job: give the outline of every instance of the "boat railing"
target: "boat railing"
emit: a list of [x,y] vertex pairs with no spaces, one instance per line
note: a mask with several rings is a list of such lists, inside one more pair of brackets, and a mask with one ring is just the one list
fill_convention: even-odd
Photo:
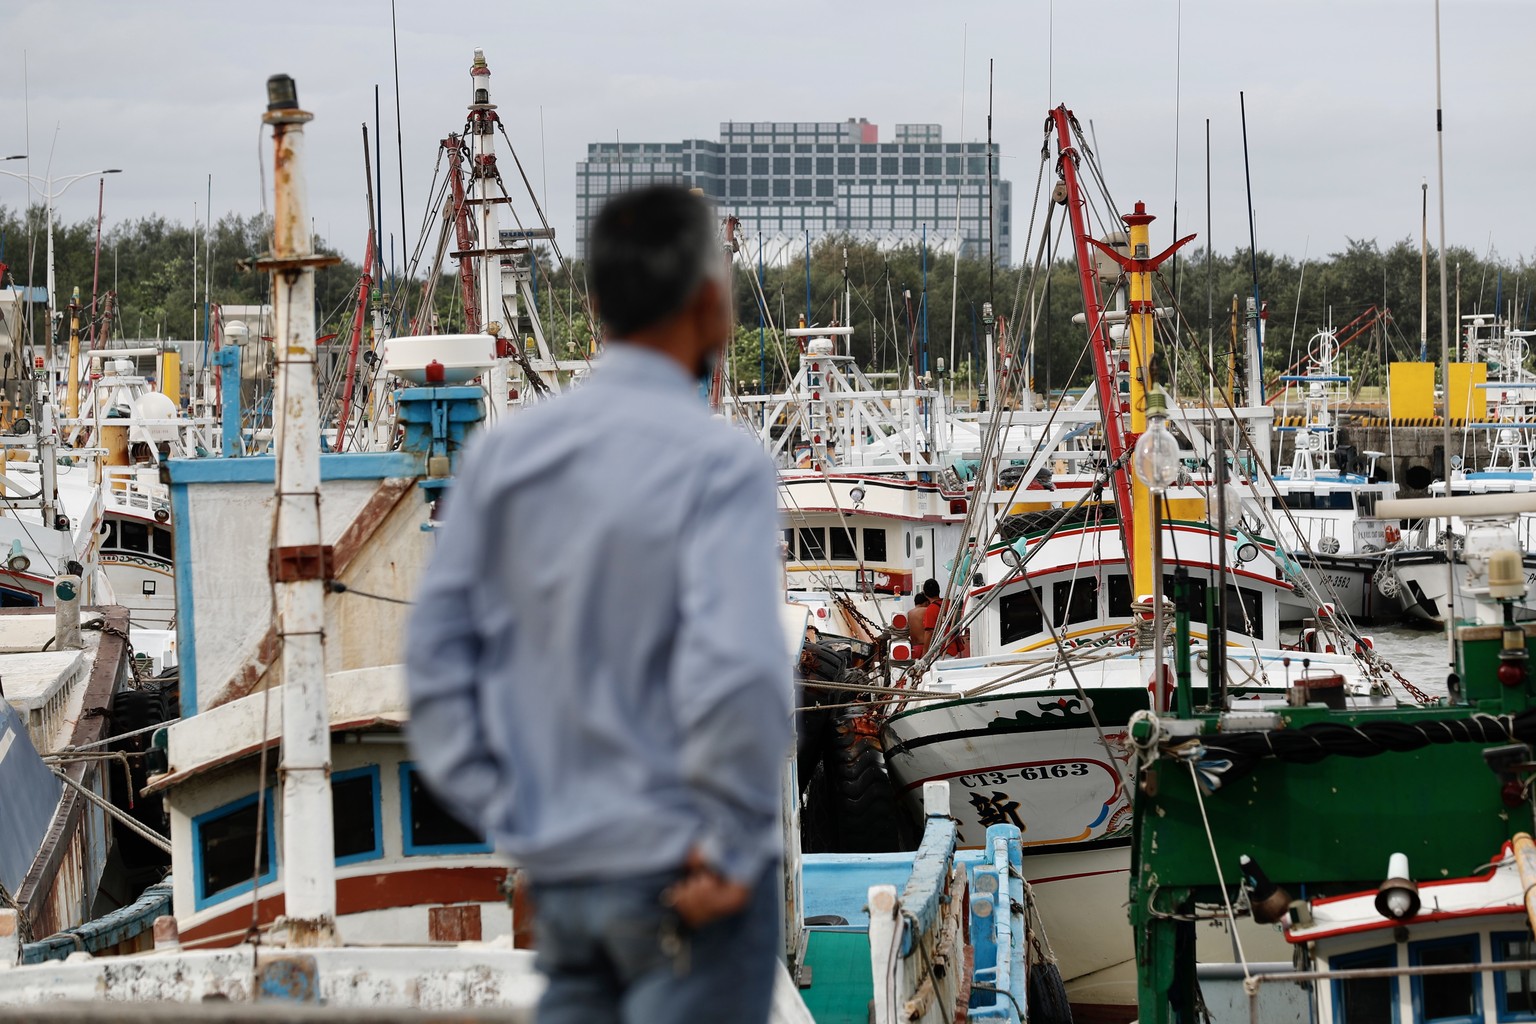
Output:
[[[1261,1021],[1259,1005],[1259,991],[1262,984],[1281,982],[1295,983],[1330,982],[1371,979],[1392,979],[1403,977],[1499,973],[1536,970],[1536,960],[1513,960],[1479,963],[1465,963],[1298,971],[1252,972],[1244,980],[1244,986],[1248,994],[1250,1021],[1257,1024]],[[1327,992],[1327,988],[1319,987],[1318,992]]]
[[[151,946],[155,919],[171,913],[173,890],[168,880],[148,887],[134,903],[71,929],[20,946],[19,963],[34,964],[50,960],[63,960],[80,951],[95,955],[135,952]],[[10,965],[0,956],[0,968]]]
[[115,506],[152,514],[158,509],[170,507],[167,498],[164,494],[158,495],[144,487],[139,475],[140,467],[132,466],[104,466],[103,480],[105,497]]
[[[941,1019],[942,1009],[960,1002],[962,981],[969,975],[971,990],[969,1020],[1017,1022],[1024,1018],[1025,901],[1019,828],[1008,825],[993,825],[987,832],[986,858],[969,873],[955,862],[958,827],[951,814],[948,782],[924,784],[925,829],[907,884],[898,899],[895,885],[872,886],[868,891],[869,933],[874,994],[872,1020],[877,1024]],[[961,959],[968,926],[974,958],[970,974]],[[969,882],[969,904],[962,901]]]

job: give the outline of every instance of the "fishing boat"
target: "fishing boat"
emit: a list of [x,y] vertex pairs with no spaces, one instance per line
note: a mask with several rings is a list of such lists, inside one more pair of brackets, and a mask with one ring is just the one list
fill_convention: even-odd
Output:
[[[397,451],[323,453],[314,372],[313,255],[303,181],[304,112],[289,77],[271,79],[266,122],[273,127],[276,194],[273,249],[260,263],[274,278],[278,332],[276,452],[265,456],[171,459],[165,464],[175,511],[181,719],[155,731],[152,748],[163,759],[141,792],[163,798],[170,822],[171,876],[131,905],[52,940],[28,940],[13,908],[0,909],[0,996],[11,1006],[73,1000],[77,1015],[99,1014],[101,1002],[195,1003],[215,999],[265,1004],[275,1018],[304,1003],[371,1009],[530,1010],[542,987],[527,949],[522,890],[508,864],[443,810],[420,781],[402,737],[406,706],[397,652],[378,638],[401,635],[413,585],[432,543],[433,505],[450,487],[459,452],[495,400],[474,384],[444,382],[444,366],[476,377],[489,372],[498,355],[456,336],[397,339],[386,351],[403,435]],[[786,960],[775,995],[775,1020],[795,1022],[996,1020],[1053,1022],[1051,972],[1019,864],[1019,830],[1003,824],[988,834],[985,849],[961,856],[946,783],[929,786],[921,840],[914,852],[867,857],[798,854],[795,798],[786,802]],[[807,612],[786,605],[791,637],[802,631]]]
[[1388,521],[1376,515],[1377,501],[1397,496],[1397,484],[1376,478],[1376,463],[1384,452],[1364,451],[1362,466],[1354,450],[1338,446],[1335,408],[1352,378],[1337,369],[1340,344],[1332,328],[1321,330],[1310,339],[1302,372],[1283,374],[1278,381],[1299,391],[1303,409],[1299,424],[1276,426],[1283,454],[1286,437],[1290,440],[1291,458],[1287,471],[1274,473],[1273,506],[1279,528],[1279,540],[1300,566],[1312,586],[1282,597],[1282,622],[1295,623],[1316,616],[1316,604],[1302,595],[1324,593],[1336,612],[1346,614],[1356,623],[1393,622],[1411,613],[1417,602],[1411,587],[1377,586],[1377,576],[1386,553],[1400,548],[1404,539],[1401,521]]
[[[61,423],[66,450],[93,452],[97,457],[85,468],[95,483],[101,506],[97,558],[116,599],[128,608],[134,625],[146,630],[174,629],[176,592],[173,568],[174,524],[169,489],[160,474],[166,460],[218,453],[219,443],[212,418],[187,416],[177,403],[181,388],[179,352],[168,348],[115,346],[82,352],[82,362],[93,368],[79,394],[67,393]],[[140,372],[139,360],[153,362],[148,376]]]
[[[60,576],[54,609],[7,609],[0,613],[0,674],[5,679],[0,707],[0,840],[0,903],[13,910],[17,935],[38,940],[70,930],[136,896],[157,865],[163,867],[168,847],[145,821],[157,826],[156,807],[135,806],[131,781],[138,768],[114,739],[165,720],[159,712],[163,684],[155,679],[166,652],[136,651],[128,641],[129,620],[123,608],[80,609],[78,576]],[[124,833],[150,845],[146,860],[142,845],[126,852],[116,840]]]
[[[1536,692],[1529,670],[1536,627],[1515,622],[1514,608],[1527,591],[1519,549],[1489,552],[1489,598],[1504,609],[1500,624],[1455,626],[1455,666],[1445,696],[1428,706],[1345,707],[1296,690],[1258,715],[1196,695],[1173,711],[1141,713],[1130,729],[1137,775],[1131,916],[1138,949],[1140,1021],[1152,1023],[1189,1019],[1199,1001],[1218,1009],[1218,1019],[1396,1020],[1504,1021],[1530,1016],[1531,922],[1527,893],[1536,881],[1529,799]],[[1233,967],[1196,967],[1193,938],[1200,932],[1229,934],[1245,919],[1286,938],[1294,960],[1239,946]],[[1407,501],[1382,506],[1383,514],[1414,518],[1422,511]]]
[[[1118,912],[1130,863],[1132,772],[1128,727],[1137,711],[1169,706],[1175,698],[1174,661],[1201,691],[1232,694],[1237,707],[1259,709],[1299,685],[1363,707],[1393,702],[1389,694],[1401,681],[1341,614],[1324,614],[1303,650],[1281,647],[1280,599],[1307,581],[1277,536],[1263,472],[1241,473],[1267,456],[1270,411],[1258,397],[1256,358],[1250,362],[1250,403],[1233,411],[1179,407],[1156,387],[1151,276],[1157,265],[1150,246],[1150,216],[1140,204],[1123,218],[1129,234],[1121,250],[1088,237],[1077,168],[1092,157],[1070,112],[1058,107],[1048,122],[1057,139],[1057,198],[1066,208],[1078,257],[1104,447],[1092,484],[1040,511],[1017,512],[1018,495],[987,480],[970,499],[992,516],[971,557],[960,557],[936,641],[900,675],[908,694],[876,715],[896,790],[911,796],[930,780],[950,780],[962,843],[976,843],[990,825],[1004,821],[1022,826],[1025,866],[1080,1018],[1121,1019],[1134,1001],[1134,954],[1129,933],[1101,926]],[[1155,438],[1156,493],[1129,465],[1148,438]],[[1188,622],[1190,645],[1169,649],[1173,621]],[[970,655],[952,653],[948,643],[968,628]],[[1124,291],[1119,308],[1107,308],[1104,286]],[[1247,452],[1229,452],[1222,436],[1232,432]],[[900,635],[890,641],[896,657],[905,652]]]

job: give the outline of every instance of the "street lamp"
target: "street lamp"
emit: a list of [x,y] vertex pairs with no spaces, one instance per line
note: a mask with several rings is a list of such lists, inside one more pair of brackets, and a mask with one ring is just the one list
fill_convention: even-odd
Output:
[[[39,189],[46,201],[47,235],[47,307],[49,336],[48,343],[50,359],[52,355],[55,312],[55,269],[53,227],[53,201],[64,194],[73,184],[86,178],[121,173],[121,169],[113,168],[85,172],[57,179],[47,176],[32,175],[0,170],[0,174],[26,181],[31,188],[37,188],[39,182],[43,183],[43,188]],[[24,154],[5,158],[8,160],[24,158]],[[56,181],[61,185],[58,189],[53,188]]]

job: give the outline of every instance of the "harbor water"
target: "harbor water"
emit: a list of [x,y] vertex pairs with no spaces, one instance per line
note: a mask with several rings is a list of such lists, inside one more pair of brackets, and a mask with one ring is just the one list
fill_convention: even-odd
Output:
[[1386,626],[1364,630],[1365,634],[1371,637],[1378,652],[1389,661],[1396,670],[1425,692],[1438,696],[1445,694],[1448,670],[1445,632],[1441,630],[1417,629],[1405,626]]

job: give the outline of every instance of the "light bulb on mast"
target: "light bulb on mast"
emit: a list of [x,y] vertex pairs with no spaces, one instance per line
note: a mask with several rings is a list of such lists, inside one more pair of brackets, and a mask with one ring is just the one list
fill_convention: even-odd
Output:
[[1137,441],[1132,458],[1133,471],[1153,492],[1162,493],[1177,482],[1180,469],[1180,450],[1176,439],[1168,426],[1166,398],[1162,393],[1149,391],[1146,398],[1147,429]]

